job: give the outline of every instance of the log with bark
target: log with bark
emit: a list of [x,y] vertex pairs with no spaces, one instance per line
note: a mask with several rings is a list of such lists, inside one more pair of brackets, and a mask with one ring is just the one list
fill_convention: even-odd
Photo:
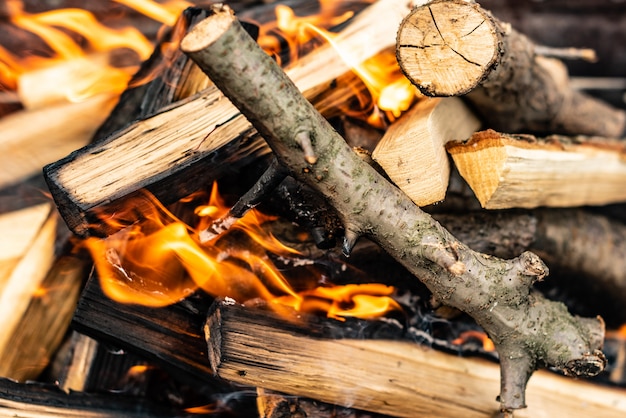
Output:
[[501,375],[500,406],[507,411],[524,407],[526,383],[535,369],[542,366],[549,366],[575,376],[595,375],[604,368],[605,360],[601,350],[604,324],[600,318],[579,318],[570,315],[562,304],[551,302],[531,289],[532,284],[548,275],[546,266],[536,255],[526,252],[513,260],[503,260],[472,251],[421,210],[403,193],[391,185],[378,173],[362,161],[302,95],[280,68],[269,58],[243,30],[228,7],[218,6],[217,13],[197,25],[181,42],[181,48],[208,74],[211,79],[251,122],[266,140],[281,164],[296,178],[323,194],[340,214],[346,228],[343,250],[348,254],[359,236],[365,234],[377,242],[426,285],[437,300],[470,314],[486,331],[495,344],[501,359]]
[[590,205],[603,205],[626,201],[626,148],[623,141],[592,137],[567,137],[553,135],[542,139],[531,135],[510,135],[488,130],[476,133],[466,140],[449,142],[446,146],[460,174],[467,182],[484,208],[491,209],[550,207],[572,207]]
[[[558,272],[557,282],[561,282],[561,288],[570,290],[574,287],[582,289],[579,299],[585,302],[587,307],[594,307],[608,318],[612,318],[612,325],[617,326],[626,321],[626,313],[621,308],[626,302],[626,268],[623,264],[626,259],[626,228],[623,223],[602,215],[579,209],[540,209],[525,212],[514,211],[474,212],[459,214],[433,214],[433,217],[473,250],[504,258],[514,257],[527,250],[539,253],[550,269]],[[589,296],[598,294],[597,298]],[[598,303],[591,302],[597,299]]]
[[626,113],[570,88],[566,69],[561,61],[541,56],[532,42],[505,23],[499,21],[475,3],[458,0],[439,0],[414,9],[405,19],[398,30],[397,60],[406,76],[427,95],[436,96],[466,95],[490,128],[507,132],[530,131],[567,134],[621,137],[626,129]]

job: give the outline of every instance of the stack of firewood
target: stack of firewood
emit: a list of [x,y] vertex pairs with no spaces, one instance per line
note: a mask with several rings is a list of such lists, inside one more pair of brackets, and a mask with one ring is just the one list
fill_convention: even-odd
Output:
[[[331,45],[322,44],[281,69],[256,46],[257,26],[240,22],[224,6],[186,10],[160,45],[181,44],[181,49],[160,47],[143,65],[135,81],[161,68],[159,77],[126,90],[105,121],[89,125],[92,143],[45,167],[44,176],[63,220],[77,237],[106,236],[118,231],[100,219],[117,215],[127,200],[147,190],[168,205],[216,181],[237,176],[247,188],[222,223],[226,225],[263,201],[284,202],[277,190],[307,189],[287,211],[310,232],[318,247],[333,247],[333,237],[343,237],[341,248],[327,250],[335,257],[358,256],[364,235],[391,255],[395,271],[422,281],[432,295],[430,307],[446,305],[471,315],[493,341],[502,365],[425,350],[414,341],[437,344],[391,317],[372,327],[381,332],[373,336],[364,331],[373,326],[366,321],[338,321],[293,313],[291,322],[266,310],[196,296],[166,309],[123,305],[105,298],[92,273],[74,312],[75,330],[128,350],[166,368],[186,383],[198,381],[223,391],[223,380],[255,389],[259,415],[266,417],[346,414],[369,416],[348,407],[393,416],[492,416],[496,411],[523,416],[621,416],[626,410],[623,390],[605,388],[540,371],[527,383],[534,370],[545,365],[568,375],[593,376],[605,370],[607,357],[625,357],[626,345],[603,355],[604,321],[600,318],[580,318],[530,288],[553,268],[589,279],[616,303],[624,303],[626,231],[622,221],[579,208],[624,202],[626,112],[573,89],[563,63],[556,58],[590,59],[588,50],[544,47],[536,44],[471,1],[417,1],[414,9],[401,0],[378,0],[343,26]],[[0,224],[12,225],[18,215],[31,219],[33,230],[21,237],[20,246],[6,246],[1,299],[12,301],[11,287],[32,295],[37,287],[52,288],[66,278],[71,282],[65,306],[73,305],[89,262],[75,255],[58,259],[50,271],[55,220],[47,205],[0,217]],[[368,90],[334,48],[350,51],[351,64],[396,51],[401,70],[419,90],[411,108],[382,130],[346,119],[342,105]],[[13,321],[0,348],[4,376],[20,380],[36,377],[42,368],[20,375],[19,351],[10,349],[9,337],[35,348],[19,330],[27,309],[43,309],[35,303],[1,303]],[[74,333],[61,385],[63,389],[86,390],[80,369],[93,363],[94,341]],[[64,321],[50,325],[42,347],[57,347],[70,313],[61,311]],[[36,256],[39,269],[28,284],[13,285]],[[85,411],[83,400],[56,398],[55,402]],[[0,407],[23,411],[10,394],[0,400]],[[623,384],[623,364],[612,369],[614,383]],[[251,7],[236,15],[241,19],[261,16]],[[263,173],[256,183],[241,172]],[[316,209],[303,215],[298,208],[308,204]],[[355,153],[345,142],[367,148]],[[93,411],[117,413],[97,404]],[[626,319],[619,311],[610,325]],[[44,367],[52,354],[40,353]],[[359,138],[349,137],[357,124]],[[218,224],[205,233],[220,233]],[[20,391],[6,382],[6,391]]]

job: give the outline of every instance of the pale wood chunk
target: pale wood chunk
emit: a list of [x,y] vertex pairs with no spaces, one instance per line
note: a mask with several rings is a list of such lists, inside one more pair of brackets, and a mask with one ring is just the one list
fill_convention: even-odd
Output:
[[19,182],[41,171],[44,165],[48,164],[87,144],[96,130],[105,119],[117,100],[117,96],[113,94],[102,93],[80,102],[73,103],[65,102],[33,110],[24,110],[8,115],[0,120],[0,187],[8,186]]
[[[0,376],[8,377],[18,381],[36,380],[49,363],[63,340],[72,318],[78,299],[84,278],[91,266],[87,259],[71,255],[65,255],[58,258],[49,270],[45,277],[32,294],[24,296],[24,304],[29,297],[28,305],[10,336],[10,341],[0,351]],[[22,276],[22,282],[27,282],[28,278]]]
[[0,239],[0,248],[6,249],[8,253],[2,253],[13,267],[8,271],[3,271],[4,276],[0,278],[0,317],[2,321],[2,332],[0,332],[0,376],[11,377],[19,371],[14,370],[12,362],[8,360],[7,353],[18,350],[14,343],[13,338],[19,330],[22,319],[30,304],[32,299],[45,277],[53,261],[57,217],[50,204],[43,204],[12,213],[0,215],[0,229],[3,233]]
[[[482,359],[458,357],[433,350],[411,342],[373,339],[333,339],[324,336],[324,330],[332,329],[336,336],[341,323],[308,325],[306,317],[298,315],[297,323],[290,322],[262,310],[246,308],[238,305],[221,305],[209,316],[205,329],[213,371],[219,376],[229,381],[311,398],[334,404],[402,417],[469,417],[484,418],[496,416],[499,406],[494,396],[499,387],[500,372],[497,364]],[[626,413],[626,392],[563,377],[544,371],[537,371],[529,383],[527,397],[529,407],[515,412],[516,417],[544,418],[559,416],[586,418],[592,416],[619,417]]]
[[588,205],[601,205],[626,201],[626,151],[624,145],[618,141],[599,138],[571,138],[554,136],[542,140],[529,135],[507,135],[488,130],[476,134],[465,142],[451,142],[446,146],[460,174],[467,182],[484,208],[491,209],[550,207],[564,207]]
[[389,128],[374,151],[372,157],[385,171],[391,180],[401,189],[420,207],[443,200],[447,190],[450,172],[448,156],[445,150],[445,143],[451,140],[469,138],[480,126],[480,122],[459,98],[426,98],[419,102]]

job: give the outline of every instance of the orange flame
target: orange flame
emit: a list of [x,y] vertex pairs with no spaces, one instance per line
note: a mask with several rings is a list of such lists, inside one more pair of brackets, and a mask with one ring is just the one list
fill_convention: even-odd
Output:
[[154,20],[169,26],[173,26],[180,13],[186,8],[192,6],[192,3],[180,0],[174,0],[163,3],[160,4],[150,0],[112,0],[118,3],[133,9]]
[[354,13],[350,11],[338,15],[337,9],[340,2],[332,0],[320,0],[320,12],[310,16],[298,17],[290,7],[283,5],[277,5],[275,9],[276,20],[266,24],[259,25],[259,38],[258,43],[267,53],[274,56],[279,59],[279,55],[285,48],[281,46],[281,42],[274,34],[280,35],[286,44],[289,52],[289,58],[292,62],[297,60],[300,47],[314,38],[316,34],[310,31],[310,27],[320,27],[327,28],[335,26],[344,22],[351,18]]
[[[30,55],[21,57],[0,46],[0,86],[20,92],[20,97],[27,107],[37,107],[62,98],[68,101],[81,101],[99,93],[120,94],[125,88],[132,75],[137,69],[137,65],[118,68],[111,64],[112,53],[121,49],[135,51],[138,61],[148,59],[154,46],[139,30],[129,27],[114,29],[101,24],[90,12],[80,9],[62,9],[33,14],[23,11],[23,4],[18,0],[9,0],[7,4],[11,23],[40,37],[48,46],[53,56]],[[160,4],[145,0],[116,0],[122,4],[134,8],[159,21],[171,25],[175,21],[179,13],[190,4],[184,1],[171,1],[165,4]],[[29,96],[39,93],[43,85],[52,98],[35,99]],[[87,47],[83,47],[82,42],[87,42]]]
[[195,229],[190,227],[177,218],[149,194],[133,198],[128,203],[128,210],[121,211],[103,221],[120,231],[105,239],[89,238],[84,242],[91,253],[105,294],[117,301],[159,307],[177,302],[200,288],[213,296],[229,297],[241,302],[259,298],[275,304],[290,306],[301,311],[324,311],[330,317],[338,318],[348,316],[375,317],[401,307],[390,296],[394,288],[378,284],[352,285],[315,289],[297,292],[271,260],[270,254],[286,257],[297,257],[298,253],[280,242],[261,226],[272,218],[253,209],[232,225],[228,231],[206,244],[200,244],[198,232],[228,212],[228,208],[220,197],[215,183],[208,204],[198,207],[195,212],[201,217]]
[[626,324],[622,324],[618,329],[614,330],[607,330],[606,333],[606,338],[609,338],[619,340],[626,341]]
[[[385,113],[386,118],[391,122],[397,119],[403,112],[407,110],[419,95],[418,91],[402,73],[396,60],[395,53],[391,50],[385,51],[363,62],[351,58],[350,52],[343,49],[334,41],[335,35],[331,33],[310,25],[309,28],[317,33],[329,42],[337,51],[344,61],[351,67],[353,71],[366,85],[377,108]],[[373,111],[367,121],[373,126],[384,127],[386,123],[379,113]]]
[[286,41],[289,48],[291,61],[296,61],[298,53],[298,46],[318,37],[333,46],[344,61],[365,84],[371,95],[371,100],[361,100],[362,103],[372,103],[376,105],[365,110],[371,112],[367,120],[372,126],[385,127],[387,121],[392,122],[408,109],[420,93],[401,72],[396,60],[394,51],[389,49],[363,62],[352,57],[350,51],[344,49],[335,41],[336,35],[324,29],[344,22],[353,16],[352,11],[336,16],[337,2],[327,1],[321,1],[321,12],[315,16],[297,17],[290,7],[280,5],[276,7],[276,22],[261,26],[259,44],[271,55],[277,56],[281,50],[280,42],[270,34],[278,31]]

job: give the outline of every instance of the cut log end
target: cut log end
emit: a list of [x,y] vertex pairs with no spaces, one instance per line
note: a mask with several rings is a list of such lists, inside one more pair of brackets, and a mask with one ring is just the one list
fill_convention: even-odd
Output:
[[487,75],[499,56],[500,44],[497,25],[489,14],[476,5],[460,1],[434,2],[415,9],[401,22],[397,38],[397,58],[403,73],[425,94],[431,96],[449,96],[467,93],[478,85]]
[[226,5],[221,4],[213,7],[215,14],[197,24],[195,28],[190,31],[182,40],[180,46],[183,51],[187,53],[193,53],[204,49],[208,46],[212,44],[224,34],[232,24],[235,19],[234,12]]

